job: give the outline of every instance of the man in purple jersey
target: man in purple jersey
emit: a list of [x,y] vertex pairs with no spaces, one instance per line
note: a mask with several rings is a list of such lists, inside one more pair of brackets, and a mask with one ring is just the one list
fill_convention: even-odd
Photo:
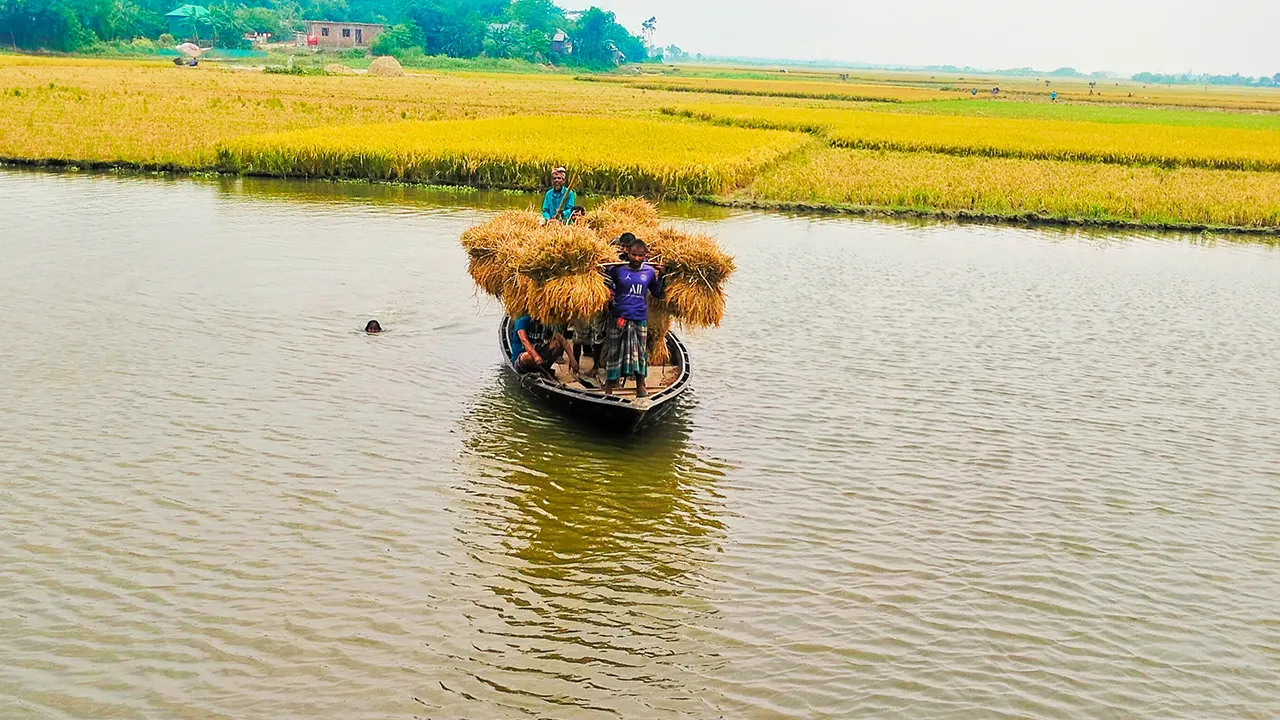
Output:
[[[608,325],[613,321],[612,302],[588,322],[575,329],[574,345],[576,352],[589,345],[592,359],[592,376],[599,376],[603,381],[607,363],[606,353],[608,349]],[[619,259],[627,260],[627,246],[638,238],[630,232],[625,232],[620,237],[610,241],[613,250],[617,252]],[[612,289],[612,272],[608,272],[611,291]]]
[[611,395],[619,380],[628,377],[635,377],[637,398],[648,397],[645,382],[648,370],[647,359],[647,293],[662,299],[664,292],[660,270],[643,262],[649,250],[643,241],[634,238],[626,247],[628,264],[612,267],[608,273],[614,287],[611,306],[613,318],[607,327],[606,395]]

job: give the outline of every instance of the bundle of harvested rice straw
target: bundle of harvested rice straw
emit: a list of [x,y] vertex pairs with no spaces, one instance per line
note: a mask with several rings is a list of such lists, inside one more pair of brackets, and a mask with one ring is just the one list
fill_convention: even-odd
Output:
[[725,304],[723,284],[735,269],[733,259],[722,251],[711,237],[661,226],[656,207],[643,199],[625,198],[606,201],[572,227],[553,222],[543,226],[536,212],[508,211],[463,233],[462,244],[469,257],[469,272],[479,288],[502,301],[509,316],[528,315],[547,324],[575,325],[588,322],[606,308],[611,296],[600,265],[618,260],[618,250],[611,242],[627,231],[644,240],[665,269],[666,299],[651,301],[649,322],[650,362],[658,366],[667,362],[666,334],[676,321],[687,327],[717,327],[723,319]]

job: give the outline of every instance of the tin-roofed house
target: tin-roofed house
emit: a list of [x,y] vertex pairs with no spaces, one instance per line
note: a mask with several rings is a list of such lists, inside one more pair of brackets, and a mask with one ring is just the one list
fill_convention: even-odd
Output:
[[553,53],[560,54],[569,54],[573,51],[569,36],[562,30],[557,30],[551,39],[549,50]]
[[[374,23],[365,23],[309,20],[305,22],[307,29],[308,43],[323,48],[367,48],[377,36],[385,30],[385,25]],[[310,38],[315,38],[315,43],[310,42]]]

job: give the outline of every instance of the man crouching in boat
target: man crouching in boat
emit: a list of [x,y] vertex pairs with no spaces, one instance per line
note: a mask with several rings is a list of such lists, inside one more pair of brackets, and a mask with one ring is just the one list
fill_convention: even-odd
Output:
[[607,328],[606,377],[605,395],[611,395],[619,380],[629,377],[636,378],[636,398],[648,397],[645,383],[648,371],[647,326],[648,292],[660,299],[665,295],[660,269],[643,262],[648,254],[648,247],[642,240],[634,239],[627,245],[627,264],[610,267],[608,275],[613,284],[612,319]]
[[571,344],[562,334],[556,333],[549,339],[543,339],[541,324],[536,322],[527,314],[517,319],[512,327],[512,340],[511,344],[512,360],[518,373],[542,372],[554,376],[553,365],[562,357],[567,357],[572,373],[579,373],[578,363],[573,353]]

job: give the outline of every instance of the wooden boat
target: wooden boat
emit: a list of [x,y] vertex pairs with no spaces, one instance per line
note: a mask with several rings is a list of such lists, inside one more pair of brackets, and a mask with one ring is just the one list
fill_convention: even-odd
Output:
[[511,359],[511,318],[505,316],[499,326],[500,347],[507,370],[514,374],[522,386],[535,397],[570,417],[607,432],[631,433],[654,423],[675,409],[678,397],[688,388],[690,373],[688,353],[682,341],[672,332],[666,338],[671,358],[667,366],[650,366],[646,383],[649,394],[648,399],[636,399],[634,382],[614,391],[613,397],[606,397],[601,389],[589,387],[573,376],[563,364],[554,366],[556,377],[541,373],[518,373]]

